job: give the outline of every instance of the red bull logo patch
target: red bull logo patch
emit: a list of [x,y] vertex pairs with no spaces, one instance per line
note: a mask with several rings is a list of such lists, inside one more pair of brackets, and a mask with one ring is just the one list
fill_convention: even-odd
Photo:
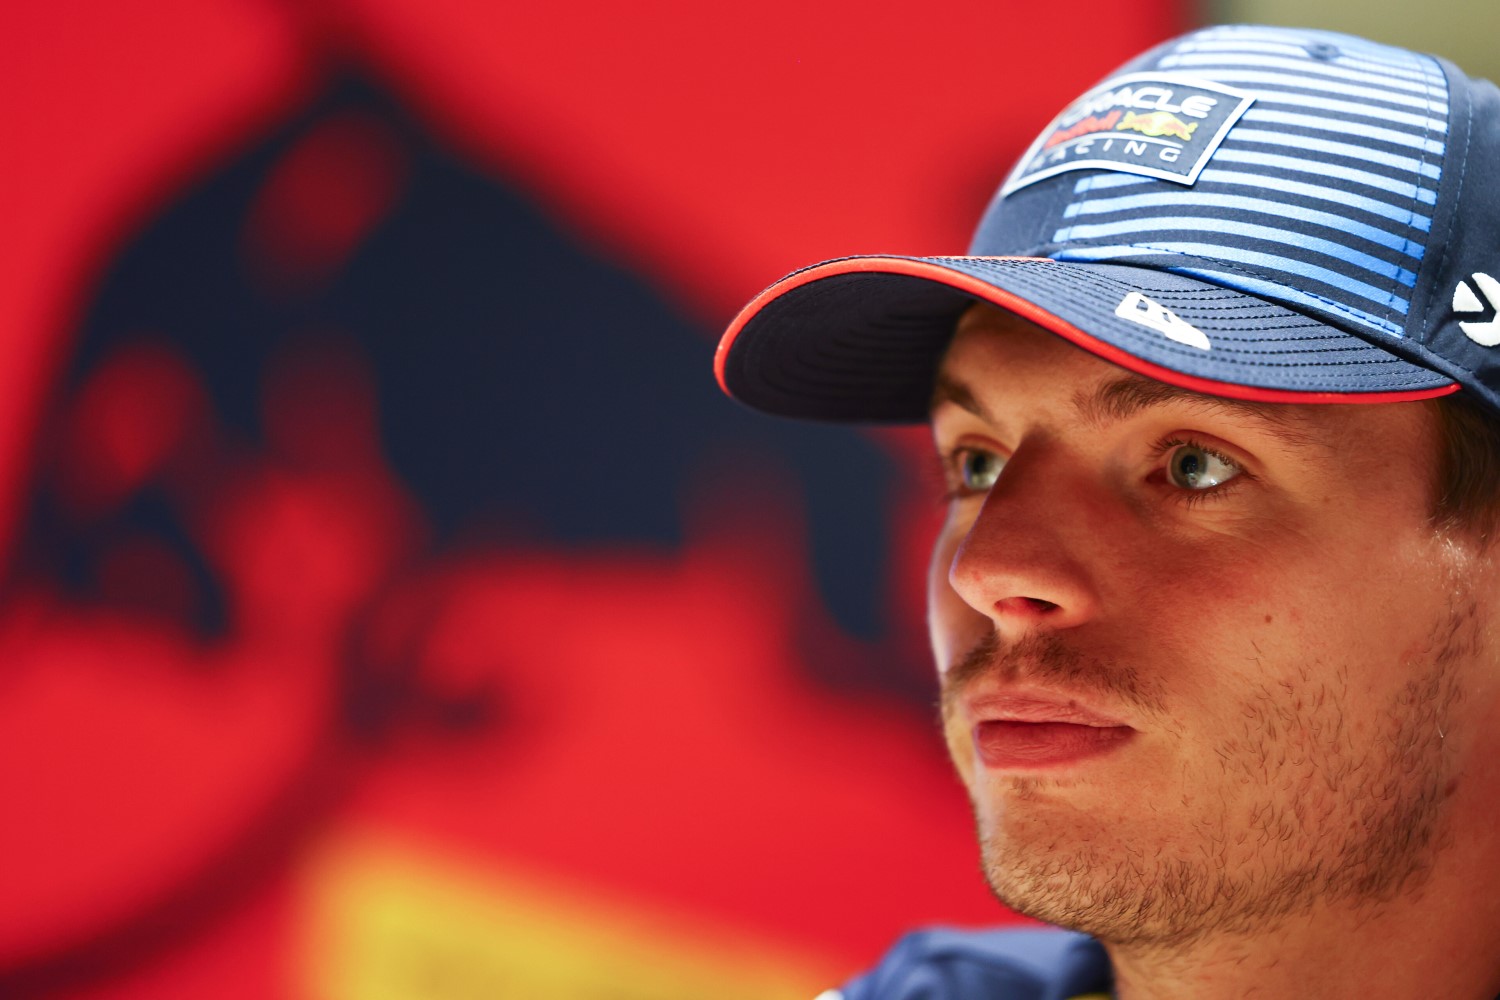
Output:
[[1254,97],[1226,86],[1175,74],[1128,74],[1108,81],[1073,102],[1047,126],[1018,163],[1002,189],[1002,195],[1070,170],[1104,169],[1155,177],[1191,186],[1230,130],[1254,101]]

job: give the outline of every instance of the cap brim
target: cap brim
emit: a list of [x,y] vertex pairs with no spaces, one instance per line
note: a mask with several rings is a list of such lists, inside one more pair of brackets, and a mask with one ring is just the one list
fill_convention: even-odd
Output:
[[[715,370],[721,385],[732,397],[765,412],[810,419],[874,422],[921,422],[927,417],[935,374],[958,317],[977,299],[1004,308],[1127,370],[1194,391],[1252,401],[1303,403],[1391,402],[1431,398],[1457,391],[1456,382],[1340,328],[1255,297],[1175,273],[1127,265],[1065,262],[1045,258],[864,256],[829,261],[793,273],[763,292],[736,317],[719,344]],[[1175,337],[1116,310],[1134,293],[1171,314],[1206,338]]]

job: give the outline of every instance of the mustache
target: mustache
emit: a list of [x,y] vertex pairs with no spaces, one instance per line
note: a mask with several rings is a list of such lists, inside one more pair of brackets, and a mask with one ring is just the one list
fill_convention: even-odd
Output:
[[993,678],[1003,683],[1031,683],[1079,696],[1098,695],[1112,702],[1156,714],[1164,712],[1160,694],[1153,685],[1147,684],[1133,666],[1084,655],[1068,645],[1057,633],[1033,632],[1008,645],[1003,644],[998,632],[992,630],[943,674],[941,682],[941,706],[945,717],[968,688],[981,679]]

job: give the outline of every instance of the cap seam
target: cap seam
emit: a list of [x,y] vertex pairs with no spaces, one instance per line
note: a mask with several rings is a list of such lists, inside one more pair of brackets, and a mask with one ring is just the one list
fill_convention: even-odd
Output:
[[[1263,275],[1245,268],[1235,262],[1199,257],[1168,249],[1132,243],[1126,245],[1136,249],[1147,250],[1155,254],[1181,257],[1210,264],[1215,268],[1242,274],[1247,277],[1265,280]],[[1298,289],[1308,297],[1324,304],[1334,312],[1342,314],[1346,321],[1356,323],[1362,328],[1378,334],[1390,336],[1386,331],[1375,330],[1355,316],[1351,308],[1326,297],[1304,289]],[[1069,247],[1110,245],[1099,241],[1078,241]],[[1243,294],[1268,302],[1273,301],[1245,292]],[[1058,258],[1063,263],[1080,263]],[[1165,268],[1177,274],[1179,269]],[[1290,310],[1291,306],[1275,303]],[[1187,272],[1186,277],[1197,277]]]
[[[1250,293],[1215,285],[1202,293],[1206,298],[1219,294],[1232,294],[1242,296],[1266,307],[1286,310],[1296,316],[1302,317],[1309,325],[1309,332],[1321,329],[1352,337],[1373,348],[1384,351],[1383,347],[1338,326],[1333,326],[1324,321],[1293,310],[1288,306],[1255,296]],[[1089,276],[1089,284],[1097,286],[1105,284],[1120,288],[1128,289],[1133,287],[1130,282],[1111,276],[1101,275],[1078,262],[1058,260],[1056,264],[1066,273],[1075,271]],[[1156,349],[1165,349],[1168,354],[1188,358],[1199,358],[1198,349],[1173,345],[1155,345]],[[1359,362],[1345,361],[1336,363],[1340,365],[1363,364],[1386,364],[1395,356],[1389,356]],[[1228,331],[1217,331],[1215,336],[1225,339],[1242,340],[1249,339]],[[973,258],[952,257],[936,259],[962,263],[973,263]],[[997,262],[991,263],[986,261],[985,269],[1012,270]],[[1336,308],[1339,304],[1318,296],[1312,296]],[[1162,251],[1165,255],[1190,256],[1171,251]],[[1283,342],[1297,338],[1287,337],[1277,339]],[[1241,351],[1242,357],[1253,352]],[[1249,273],[1237,267],[1232,270]],[[1228,356],[1220,354],[1226,361],[1230,360]],[[1359,347],[1351,347],[1351,351]],[[1141,270],[1155,270],[1145,268]]]
[[[1374,365],[1388,365],[1395,361],[1405,360],[1393,357],[1339,360],[1310,364],[1306,362],[1281,362],[1258,360],[1265,357],[1294,353],[1290,351],[1267,351],[1261,352],[1242,350],[1234,353],[1219,352],[1215,357],[1219,363],[1239,367],[1260,367],[1299,368],[1322,372],[1340,368],[1349,369]],[[1153,340],[1148,345],[1138,340],[1143,346],[1150,346],[1153,354],[1164,357],[1173,357],[1192,360],[1201,360],[1205,355],[1197,348],[1178,347],[1175,343],[1159,343]],[[1347,350],[1355,350],[1359,348],[1353,347]]]
[[[1454,194],[1449,200],[1450,205],[1459,204],[1466,181],[1467,165],[1471,143],[1473,122],[1473,99],[1466,94],[1464,137]],[[1447,228],[1443,241],[1442,255],[1433,274],[1434,287],[1438,275],[1446,274],[1449,255],[1453,244],[1452,235],[1458,223],[1459,215],[1458,211],[1450,210]],[[1436,287],[1429,289],[1426,303],[1423,309],[1420,333],[1427,335],[1429,330],[1429,320],[1434,304],[1438,299]],[[1472,377],[1474,373],[1464,366],[1455,362],[1449,362]],[[1428,338],[1424,336],[1421,341],[1425,347]]]
[[[1161,293],[1159,297],[1177,302],[1210,302],[1230,294],[1241,297],[1239,301],[1233,301],[1223,304],[1194,306],[1195,310],[1205,313],[1211,312],[1228,313],[1257,308],[1273,308],[1289,311],[1313,328],[1327,328],[1327,323],[1293,310],[1288,306],[1255,296],[1250,293],[1219,286],[1212,286],[1201,291],[1174,291],[1170,293]],[[1131,283],[1111,277],[1101,276],[1086,268],[1080,268],[1081,273],[1090,275],[1091,283],[1108,284],[1120,289],[1137,290]],[[1272,321],[1267,319],[1265,329],[1288,328],[1299,328],[1291,322]],[[1078,267],[1078,262],[1059,260],[1057,264],[1065,268]],[[1175,251],[1160,251],[1165,254]]]
[[[1429,162],[1428,142],[1432,135],[1431,120],[1435,113],[1433,109],[1433,84],[1431,78],[1424,73],[1423,78],[1423,92],[1427,102],[1427,120],[1423,125],[1423,143],[1420,151],[1417,190],[1421,188],[1422,167]],[[1451,115],[1451,95],[1446,93],[1447,89],[1446,75],[1444,75],[1444,103],[1447,107],[1445,118]],[[1415,190],[1411,200],[1412,208],[1410,214],[1414,216],[1417,200]],[[1422,326],[1425,330],[1427,310],[1424,310]],[[1443,145],[1446,152],[1448,143],[1448,137],[1444,137]],[[1446,256],[1448,240],[1444,240],[1444,253]],[[1439,161],[1438,167],[1440,174],[1442,165]]]

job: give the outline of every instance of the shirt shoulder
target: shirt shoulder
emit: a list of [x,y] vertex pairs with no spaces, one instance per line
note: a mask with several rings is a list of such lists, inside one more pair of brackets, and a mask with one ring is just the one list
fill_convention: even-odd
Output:
[[1108,959],[1102,947],[1086,935],[1054,930],[1015,930],[963,931],[935,929],[911,933],[900,939],[875,968],[837,990],[829,990],[819,1000],[1057,1000],[1109,993],[1111,977]]

